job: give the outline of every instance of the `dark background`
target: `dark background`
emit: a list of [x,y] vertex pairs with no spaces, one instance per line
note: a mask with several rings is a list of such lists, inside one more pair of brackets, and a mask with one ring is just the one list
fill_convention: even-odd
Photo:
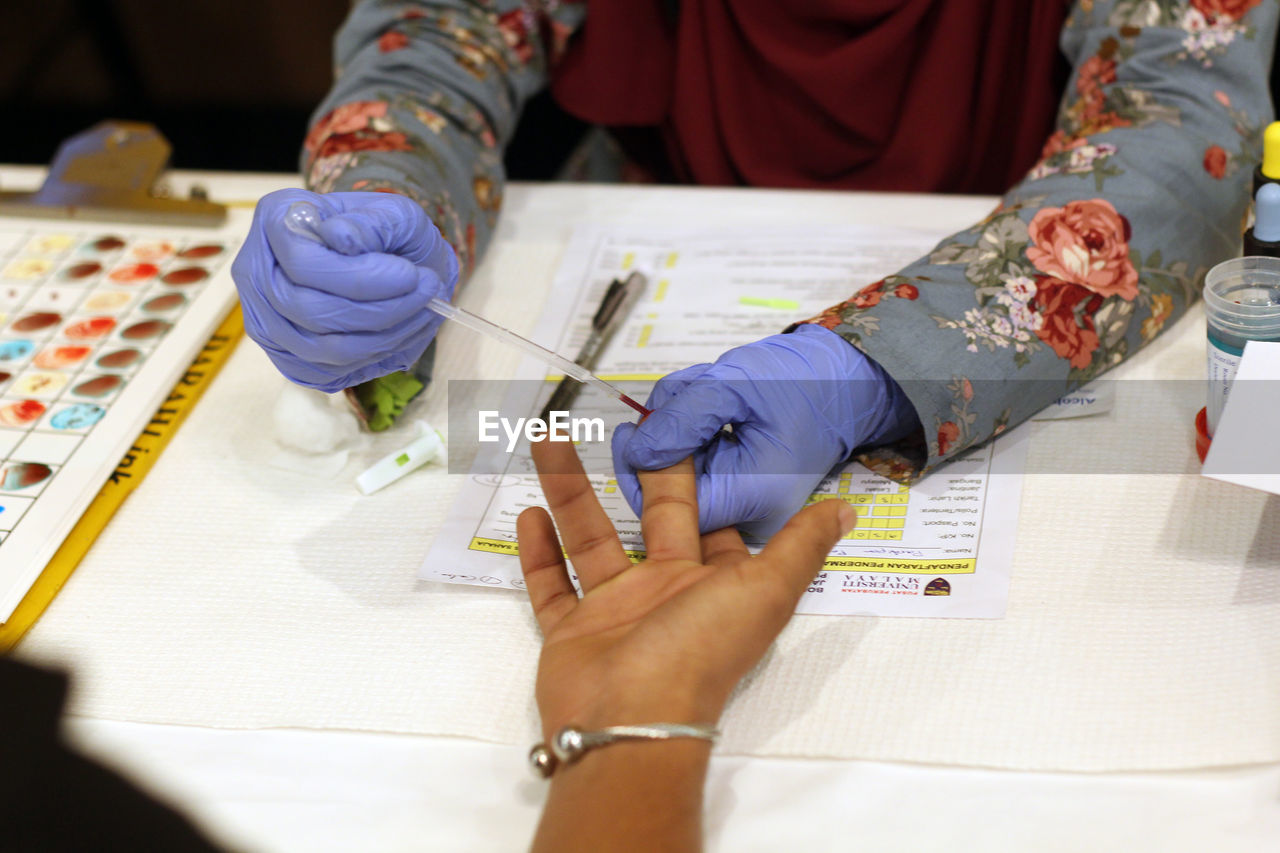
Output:
[[[0,163],[47,163],[61,140],[108,117],[155,123],[174,146],[172,165],[179,168],[293,172],[311,111],[331,84],[331,42],[349,7],[350,0],[3,0],[5,29],[0,30]],[[507,157],[509,176],[518,179],[552,178],[585,127],[559,111],[545,95],[530,102]],[[1272,92],[1280,91],[1280,74],[1272,71]]]
[[[320,102],[331,82],[332,39],[349,10],[350,0],[0,0],[5,26],[0,32],[0,163],[48,163],[60,141],[108,117],[156,124],[173,145],[173,168],[293,172],[312,109]],[[542,96],[529,105],[507,159],[513,179],[551,178],[584,128]]]

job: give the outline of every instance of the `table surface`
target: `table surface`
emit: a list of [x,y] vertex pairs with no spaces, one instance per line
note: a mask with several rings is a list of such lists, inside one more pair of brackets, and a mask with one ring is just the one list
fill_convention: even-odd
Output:
[[[1077,850],[1081,849],[1272,850],[1280,827],[1280,765],[1182,772],[1087,775],[1013,772],[877,762],[716,757],[707,792],[708,848],[715,850],[931,850]],[[335,731],[229,730],[72,718],[69,732],[85,749],[129,770],[150,788],[185,808],[226,843],[253,850],[480,850],[520,848],[530,838],[545,789],[524,772],[524,748],[481,743],[465,739]],[[672,204],[695,193],[700,204],[722,207],[737,225],[776,223],[778,209],[803,205],[806,221],[960,228],[988,212],[993,198],[663,188],[516,184],[509,187],[493,254],[520,243],[562,244],[578,222],[633,224],[660,221]],[[193,180],[208,186],[215,200],[249,202],[268,190],[297,184],[297,176],[175,173],[168,178],[179,193]],[[27,189],[40,180],[43,169],[0,167],[0,186]],[[59,600],[81,595],[74,575]]]

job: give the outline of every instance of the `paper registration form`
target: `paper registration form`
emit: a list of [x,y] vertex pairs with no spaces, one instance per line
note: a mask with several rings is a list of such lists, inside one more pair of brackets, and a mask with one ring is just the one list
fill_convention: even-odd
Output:
[[[709,231],[698,233],[623,228],[578,230],[574,235],[533,338],[561,352],[576,352],[603,292],[615,278],[637,268],[649,275],[651,287],[599,358],[597,373],[642,400],[648,395],[644,384],[692,364],[714,361],[724,350],[779,332],[793,321],[808,318],[927,252],[944,235],[918,231],[852,226],[795,231]],[[858,512],[858,524],[834,549],[797,608],[798,613],[992,618],[1004,615],[1026,447],[1024,430],[1015,430],[956,459],[912,486],[901,485],[854,463],[822,480],[813,497],[847,500]],[[522,589],[514,522],[524,507],[545,504],[525,442],[508,453],[503,443],[484,445],[420,571],[422,579]],[[640,526],[612,478],[607,434],[604,441],[582,441],[578,447],[600,500],[634,559],[644,555]],[[529,358],[519,368],[511,388],[502,411],[533,417],[554,385],[543,366]],[[617,402],[586,388],[573,406],[574,417],[601,417],[610,429],[629,415]]]

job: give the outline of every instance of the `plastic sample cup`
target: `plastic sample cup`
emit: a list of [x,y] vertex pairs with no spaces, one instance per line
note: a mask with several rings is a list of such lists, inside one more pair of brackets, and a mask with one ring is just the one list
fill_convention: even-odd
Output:
[[1208,379],[1207,426],[1210,437],[1216,428],[1247,341],[1280,341],[1280,257],[1248,256],[1220,263],[1208,272],[1204,287],[1208,340],[1207,353]]

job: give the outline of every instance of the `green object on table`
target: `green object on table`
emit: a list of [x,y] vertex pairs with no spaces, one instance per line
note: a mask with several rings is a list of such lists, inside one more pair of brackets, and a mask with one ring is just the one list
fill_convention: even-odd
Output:
[[740,304],[745,305],[763,307],[784,310],[798,310],[800,307],[799,303],[793,300],[776,298],[763,298],[743,296],[738,299]]
[[366,416],[368,426],[371,431],[384,431],[392,425],[408,403],[426,386],[408,372],[396,372],[358,385],[355,389],[355,396]]

